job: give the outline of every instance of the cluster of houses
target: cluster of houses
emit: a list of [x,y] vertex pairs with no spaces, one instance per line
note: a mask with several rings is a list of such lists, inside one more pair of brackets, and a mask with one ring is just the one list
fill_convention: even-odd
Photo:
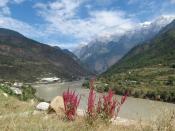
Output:
[[[17,95],[21,95],[22,93],[22,86],[23,88],[24,84],[19,82],[14,82],[13,84],[10,82],[4,82],[2,79],[2,82],[0,82],[3,87],[4,83],[5,85],[9,85],[10,89]],[[48,78],[44,78],[38,79],[40,80],[36,83],[38,83],[46,84],[58,82],[62,82],[61,78],[53,77],[49,77]]]

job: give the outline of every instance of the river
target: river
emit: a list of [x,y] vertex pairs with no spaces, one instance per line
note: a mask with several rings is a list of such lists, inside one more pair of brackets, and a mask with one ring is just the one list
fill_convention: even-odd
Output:
[[[175,110],[175,104],[172,104],[163,102],[155,101],[144,99],[128,97],[127,100],[122,107],[120,113],[119,112],[119,117],[135,120],[141,119],[142,120],[152,120],[154,119],[166,111]],[[74,90],[81,95],[81,99],[80,106],[81,109],[86,109],[87,106],[86,106],[89,90],[90,89],[85,89],[81,87],[83,80],[82,81],[78,81],[61,83],[43,84],[36,84],[32,86],[37,90],[36,95],[36,96],[45,100],[46,101],[50,101],[56,96],[60,95],[69,88],[74,91]],[[120,100],[121,96],[116,95],[119,100]],[[97,96],[102,94],[99,93],[95,93],[97,94]]]

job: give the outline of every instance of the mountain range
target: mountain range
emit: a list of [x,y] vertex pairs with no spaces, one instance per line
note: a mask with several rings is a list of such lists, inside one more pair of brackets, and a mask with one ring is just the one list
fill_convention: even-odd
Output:
[[104,85],[108,85],[111,88],[118,94],[122,94],[127,91],[131,96],[155,100],[159,100],[167,102],[175,102],[175,20],[160,30],[159,33],[150,40],[139,44],[134,47],[115,64],[111,67],[105,72],[101,74],[98,78],[100,84],[97,88],[101,91],[105,91],[109,89]]
[[171,66],[175,65],[175,20],[174,20],[159,32],[153,39],[148,42],[145,42],[141,44],[136,46],[133,48],[120,60],[107,71],[106,74],[114,74],[118,72],[124,72],[131,69],[141,68],[146,67],[159,65],[160,66]]
[[146,22],[138,25],[134,28],[133,29],[128,31],[121,35],[115,35],[115,34],[106,40],[107,39],[104,39],[98,38],[92,41],[87,45],[81,48],[77,51],[75,53],[80,59],[81,61],[87,65],[89,69],[98,73],[101,73],[105,71],[117,62],[131,49],[135,46],[139,44],[144,42],[149,41],[157,35],[161,29],[171,22],[175,17],[173,16],[162,16],[151,22]]
[[74,55],[70,54],[70,52],[68,51],[63,50],[58,47],[54,47],[44,44],[38,42],[28,38],[17,32],[8,29],[0,28],[0,79],[8,79],[13,80],[18,79],[16,80],[31,81],[38,79],[36,78],[45,77],[49,77],[56,76],[62,78],[68,79],[72,79],[83,76],[89,74],[87,70],[78,62]]

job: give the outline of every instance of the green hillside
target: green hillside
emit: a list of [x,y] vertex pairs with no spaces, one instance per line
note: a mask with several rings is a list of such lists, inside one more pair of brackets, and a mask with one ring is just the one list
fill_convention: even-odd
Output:
[[162,30],[160,32],[157,36],[150,41],[141,45],[136,46],[130,51],[117,63],[108,70],[108,71],[101,75],[100,80],[103,83],[107,83],[119,94],[127,90],[130,92],[130,95],[137,97],[155,99],[164,101],[175,102],[175,20],[171,23]]
[[[174,25],[175,27],[175,21],[173,22],[162,30],[156,37],[149,42],[135,47],[130,51],[116,64],[110,69],[105,73],[107,74],[111,72],[118,72],[125,71],[129,69],[139,68],[147,66],[156,65],[161,64],[166,66],[169,65],[175,64],[175,28],[174,28],[171,26]],[[168,27],[172,27],[172,28],[171,28],[167,30]],[[166,32],[163,31],[166,30]]]
[[46,77],[55,76],[67,79],[71,79],[83,76],[88,74],[88,72],[75,60],[70,56],[65,53],[64,52],[64,51],[59,48],[55,48],[38,42],[27,38],[17,32],[11,30],[0,28],[0,79],[11,80],[32,81],[36,80],[39,77]]

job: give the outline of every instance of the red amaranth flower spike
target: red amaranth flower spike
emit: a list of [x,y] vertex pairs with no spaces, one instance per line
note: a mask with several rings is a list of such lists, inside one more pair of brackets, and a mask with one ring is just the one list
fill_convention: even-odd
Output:
[[124,96],[122,96],[121,100],[121,104],[125,104],[124,103],[126,100],[128,96],[128,92],[126,92]]
[[101,113],[102,109],[102,98],[100,96],[98,101],[97,108],[97,113]]
[[105,96],[104,94],[103,98],[104,102],[103,100],[103,105],[104,111],[107,116],[113,117],[115,114],[115,110],[118,104],[118,102],[116,98],[114,99],[113,100],[114,93],[111,89],[107,92],[109,93]]
[[65,92],[63,92],[63,97],[65,112],[65,116],[66,114],[67,119],[72,120],[76,119],[75,118],[76,112],[80,102],[81,97],[80,97],[74,93],[76,92],[74,91],[75,92],[69,91],[69,89]]
[[94,116],[93,115],[95,111],[95,99],[96,97],[93,84],[94,82],[92,79],[90,82],[90,90],[88,100],[88,107],[87,111],[90,116]]

